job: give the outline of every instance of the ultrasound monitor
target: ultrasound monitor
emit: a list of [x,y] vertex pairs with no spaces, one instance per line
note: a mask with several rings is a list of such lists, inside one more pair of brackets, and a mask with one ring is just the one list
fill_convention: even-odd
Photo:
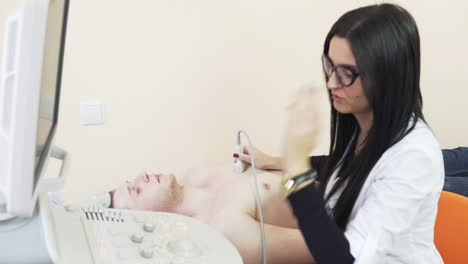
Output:
[[5,22],[5,34],[0,75],[0,220],[6,219],[17,216],[27,217],[32,215],[37,198],[40,193],[54,191],[61,188],[64,182],[64,166],[60,177],[53,179],[44,179],[44,173],[50,155],[63,159],[67,155],[52,145],[57,124],[66,28],[69,0],[23,0],[20,9],[8,16]]

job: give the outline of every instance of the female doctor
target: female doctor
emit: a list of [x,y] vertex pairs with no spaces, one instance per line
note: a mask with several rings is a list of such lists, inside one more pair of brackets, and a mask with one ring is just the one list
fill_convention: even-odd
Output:
[[[420,84],[420,46],[418,30],[413,18],[404,8],[391,4],[381,4],[359,8],[346,13],[333,25],[325,40],[322,59],[323,67],[331,105],[331,141],[328,157],[309,159],[308,154],[314,149],[319,128],[316,89],[303,89],[288,109],[289,119],[285,134],[284,154],[282,158],[273,157],[256,150],[256,164],[262,169],[284,169],[282,186],[293,210],[308,248],[317,263],[443,263],[434,243],[434,227],[439,196],[443,185],[444,172],[441,148],[423,117]],[[241,154],[240,159],[249,162],[249,153]]]

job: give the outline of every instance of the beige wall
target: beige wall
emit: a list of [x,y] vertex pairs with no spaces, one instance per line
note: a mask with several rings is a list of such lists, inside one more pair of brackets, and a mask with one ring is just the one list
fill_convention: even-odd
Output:
[[[374,1],[331,1],[211,0],[169,0],[161,1],[139,0],[128,1],[108,0],[72,0],[67,39],[59,123],[56,143],[71,152],[72,158],[68,181],[64,192],[68,201],[79,201],[96,192],[105,190],[145,169],[179,173],[192,166],[216,162],[231,162],[236,130],[243,128],[249,133],[255,145],[272,154],[280,154],[284,108],[288,101],[288,96],[302,83],[313,81],[323,85],[320,60],[321,48],[325,35],[335,20],[345,11]],[[413,14],[419,26],[422,42],[422,83],[426,117],[444,147],[468,146],[468,113],[465,102],[468,97],[468,37],[462,33],[468,25],[468,2],[461,0],[433,1],[408,0],[399,2]],[[81,126],[79,120],[79,103],[83,100],[99,100],[106,105],[106,124],[99,126]],[[9,8],[19,0],[0,0],[0,20]],[[317,153],[324,153],[328,147],[325,134]],[[326,133],[329,125],[322,124]]]

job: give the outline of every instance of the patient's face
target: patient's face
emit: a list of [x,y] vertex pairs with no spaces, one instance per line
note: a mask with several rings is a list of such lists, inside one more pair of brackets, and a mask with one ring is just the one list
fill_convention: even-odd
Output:
[[114,208],[125,209],[147,210],[171,212],[174,208],[178,200],[180,200],[182,187],[178,184],[174,174],[148,174],[144,173],[138,176],[131,182],[127,181],[121,185],[115,190],[113,200]]

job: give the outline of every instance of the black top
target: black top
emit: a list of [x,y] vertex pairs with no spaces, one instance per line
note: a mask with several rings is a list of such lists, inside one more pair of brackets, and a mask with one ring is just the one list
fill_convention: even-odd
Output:
[[464,176],[468,175],[468,147],[459,147],[455,149],[443,149],[443,153],[445,172],[446,176]]
[[313,168],[317,170],[320,175],[322,169],[323,169],[328,158],[328,156],[324,155],[320,155],[322,156],[313,156],[309,158],[309,161],[312,167]]
[[[309,185],[301,190],[289,196],[289,202],[298,221],[299,227],[309,250],[318,264],[327,263],[341,263],[339,264],[354,263],[354,258],[350,252],[350,245],[344,234],[335,223],[328,215],[325,209],[325,202],[321,196],[319,191],[313,185]],[[320,172],[326,162],[327,156],[317,156],[310,159],[313,168]]]

